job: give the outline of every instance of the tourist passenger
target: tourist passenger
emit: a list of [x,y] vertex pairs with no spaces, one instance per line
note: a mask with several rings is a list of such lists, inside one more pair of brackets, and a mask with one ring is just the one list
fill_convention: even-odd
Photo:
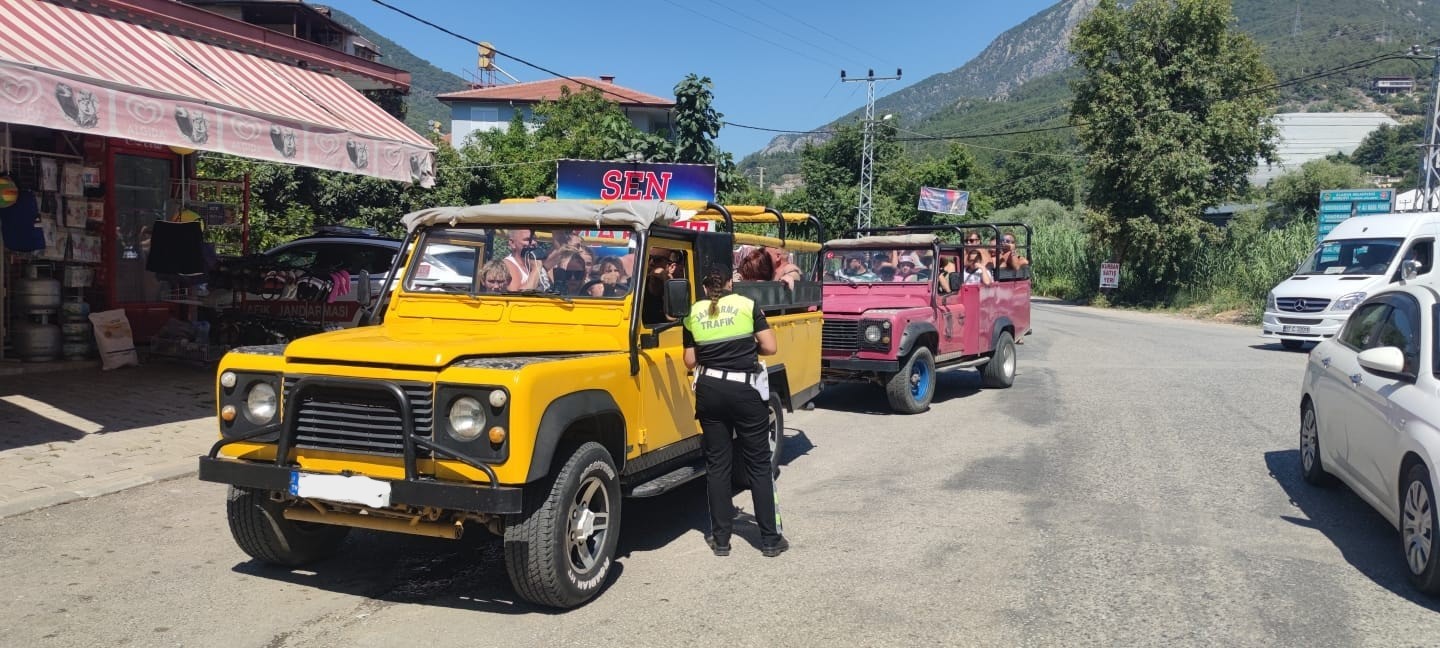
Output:
[[874,281],[876,276],[868,270],[863,256],[851,256],[846,259],[846,264],[842,272],[841,278],[847,278],[857,281]]
[[511,282],[511,276],[503,260],[491,260],[483,265],[481,269],[481,293],[500,293],[508,290]]
[[604,291],[607,296],[613,296],[627,291],[628,283],[628,278],[626,270],[620,258],[612,256],[601,257],[595,265],[592,279],[600,281],[604,287]]
[[975,284],[988,285],[992,284],[994,280],[987,264],[987,256],[981,248],[967,252],[967,259],[962,282],[965,285]]
[[511,276],[511,280],[508,290],[515,291],[541,289],[548,280],[542,264],[534,255],[537,248],[532,230],[526,229],[512,229],[507,232],[510,254],[504,258]]
[[644,288],[645,292],[642,305],[642,322],[649,325],[660,324],[672,320],[665,312],[663,301],[666,283],[678,274],[678,264],[671,255],[670,251],[662,248],[658,248],[651,251]]
[[578,295],[586,282],[588,273],[583,257],[580,253],[572,249],[559,249],[552,252],[546,260],[546,265],[551,268],[551,284],[561,295]]
[[774,268],[771,257],[764,248],[757,247],[750,250],[741,260],[737,268],[738,279],[742,281],[771,281],[774,275]]
[[938,279],[938,284],[937,288],[940,293],[951,293],[950,278],[956,271],[956,257],[946,257],[942,257],[940,263],[938,264],[940,269]]
[[995,265],[999,268],[1003,268],[1013,270],[1018,270],[1029,265],[1029,261],[1024,257],[1018,254],[1016,250],[1016,240],[1013,232],[1006,232],[1001,236],[999,250],[999,254]]
[[803,276],[801,268],[792,261],[789,254],[783,248],[771,247],[762,248],[770,258],[773,269],[771,280],[782,281],[793,291],[795,282]]
[[901,257],[897,264],[897,280],[904,282],[912,282],[923,281],[920,272],[928,269],[918,255],[914,254],[908,254]]

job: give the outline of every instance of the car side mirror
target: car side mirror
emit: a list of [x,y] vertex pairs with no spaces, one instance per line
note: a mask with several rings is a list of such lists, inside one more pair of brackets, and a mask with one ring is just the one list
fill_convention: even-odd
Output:
[[671,279],[666,281],[663,299],[665,315],[672,319],[679,320],[689,315],[691,304],[691,292],[688,280],[682,279]]
[[947,279],[950,292],[959,292],[963,284],[964,277],[958,272],[952,272],[947,275]]
[[357,301],[362,307],[366,307],[370,304],[372,297],[371,274],[366,270],[361,270],[358,275],[358,285],[354,287]]
[[1358,354],[1357,361],[1363,369],[1375,374],[1394,377],[1408,377],[1405,373],[1405,360],[1403,351],[1396,347],[1389,346],[1369,349]]
[[1406,281],[1412,281],[1417,277],[1421,268],[1421,264],[1418,260],[1412,259],[1403,260],[1400,267],[1401,278]]

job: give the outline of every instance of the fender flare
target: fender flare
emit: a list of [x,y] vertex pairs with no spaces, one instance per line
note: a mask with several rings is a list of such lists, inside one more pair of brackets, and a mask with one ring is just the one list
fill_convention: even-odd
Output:
[[1012,333],[1012,338],[1014,335],[1015,327],[1009,318],[1004,316],[997,318],[994,324],[989,351],[993,353],[998,342],[999,334],[1008,328]]
[[[612,414],[624,421],[623,413],[611,394],[603,390],[593,389],[571,393],[554,400],[547,407],[536,430],[535,443],[525,483],[531,482],[545,476],[548,472],[556,451],[565,433],[574,423],[608,414]],[[616,462],[617,469],[621,468],[625,458],[622,433],[622,453],[611,458]]]
[[938,340],[938,331],[932,322],[924,321],[912,321],[907,323],[899,341],[897,357],[902,359],[909,355],[916,341],[925,334],[935,334]]

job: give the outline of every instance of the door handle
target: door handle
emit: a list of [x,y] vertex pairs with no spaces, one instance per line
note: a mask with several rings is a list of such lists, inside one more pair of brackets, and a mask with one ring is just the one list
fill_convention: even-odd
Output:
[[1353,385],[1357,386],[1361,383],[1363,378],[1363,374],[1357,373],[1349,376],[1349,378]]
[[1331,357],[1326,357],[1321,360],[1322,366],[1328,368],[1331,363]]

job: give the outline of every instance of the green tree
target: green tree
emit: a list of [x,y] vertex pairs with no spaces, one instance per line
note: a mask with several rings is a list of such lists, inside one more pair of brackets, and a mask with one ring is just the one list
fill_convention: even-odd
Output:
[[1049,200],[1064,204],[1074,204],[1077,192],[1079,163],[1075,157],[1066,157],[1075,154],[1074,145],[1056,137],[1035,137],[1025,140],[1018,148],[1016,153],[1001,153],[996,159],[997,175],[993,192],[996,203],[1005,206],[1018,206],[1037,200]]
[[1417,147],[1424,142],[1425,121],[1417,120],[1395,126],[1383,125],[1368,134],[1354,152],[1347,156],[1343,154],[1335,156],[1338,161],[1358,164],[1368,173],[1403,178],[1401,185],[1412,187],[1418,183],[1420,158]]
[[1313,220],[1318,212],[1320,192],[1324,190],[1367,187],[1372,185],[1364,180],[1365,170],[1356,165],[1324,159],[1306,162],[1298,169],[1275,178],[1267,185],[1265,193],[1272,204],[1266,219],[1266,224],[1273,227],[1283,227],[1297,221]]
[[1275,129],[1271,121],[1275,100],[1274,77],[1251,38],[1236,30],[1228,0],[1136,0],[1127,10],[1115,0],[1103,0],[1077,27],[1070,43],[1082,76],[1075,84],[1071,118],[1087,160],[1092,230],[1127,268],[1126,298],[1166,300],[1184,287],[1177,285],[1186,259],[1199,247],[1206,226],[1200,218],[1203,210],[1240,193],[1247,187],[1246,175],[1258,159],[1273,160]]

